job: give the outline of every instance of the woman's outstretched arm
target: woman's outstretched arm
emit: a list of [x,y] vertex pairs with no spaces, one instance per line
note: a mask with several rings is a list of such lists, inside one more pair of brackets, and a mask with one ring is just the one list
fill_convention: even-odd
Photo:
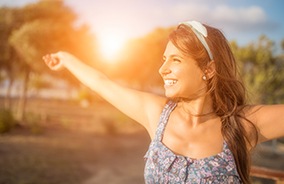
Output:
[[278,138],[283,137],[284,137],[284,104],[280,105],[257,105],[251,108],[250,109],[246,114],[247,118],[253,122],[256,126],[258,128],[259,134],[259,139],[258,141],[259,143]]
[[166,98],[153,94],[131,89],[121,86],[110,80],[102,73],[87,65],[82,62],[78,59],[72,55],[66,52],[60,52],[44,56],[43,59],[49,68],[56,71],[65,68],[67,69],[77,78],[85,85],[94,91],[103,98],[125,114],[139,123],[145,127],[148,131],[151,136],[153,135],[161,112],[164,105],[166,101]]

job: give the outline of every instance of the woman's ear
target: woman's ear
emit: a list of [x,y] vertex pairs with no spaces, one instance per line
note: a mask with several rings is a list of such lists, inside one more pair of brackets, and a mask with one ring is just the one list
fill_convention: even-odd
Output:
[[215,70],[216,72],[215,67],[215,62],[216,61],[212,60],[207,64],[207,66],[204,72],[207,78],[210,79],[215,75]]

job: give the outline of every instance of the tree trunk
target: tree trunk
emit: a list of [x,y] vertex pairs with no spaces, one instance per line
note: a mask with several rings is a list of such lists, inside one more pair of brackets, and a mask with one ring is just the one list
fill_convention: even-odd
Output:
[[18,120],[21,122],[23,122],[25,118],[25,113],[27,98],[28,85],[29,81],[30,70],[27,68],[26,67],[24,74],[23,89],[19,99],[18,114]]
[[12,99],[11,95],[12,87],[14,83],[14,77],[10,76],[9,78],[9,82],[8,87],[6,93],[6,94],[4,102],[4,108],[8,110],[12,108]]

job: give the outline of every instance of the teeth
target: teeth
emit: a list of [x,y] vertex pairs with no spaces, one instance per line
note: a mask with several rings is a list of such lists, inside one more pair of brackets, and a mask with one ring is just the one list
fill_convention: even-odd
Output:
[[172,85],[177,83],[177,80],[171,80],[167,79],[169,80],[164,80],[165,85]]

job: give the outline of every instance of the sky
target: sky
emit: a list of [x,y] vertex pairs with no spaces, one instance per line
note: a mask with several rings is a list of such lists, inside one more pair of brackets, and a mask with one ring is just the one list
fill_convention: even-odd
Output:
[[[260,35],[264,34],[277,43],[284,39],[284,1],[280,0],[65,0],[65,3],[73,9],[79,15],[79,23],[83,22],[90,25],[94,33],[100,38],[108,39],[116,35],[116,38],[127,39],[143,36],[159,27],[165,27],[174,26],[181,22],[191,20],[196,20],[218,28],[222,30],[228,40],[236,40],[240,44],[245,44],[257,40]],[[0,0],[0,6],[23,6],[29,3],[37,2],[37,0]]]

